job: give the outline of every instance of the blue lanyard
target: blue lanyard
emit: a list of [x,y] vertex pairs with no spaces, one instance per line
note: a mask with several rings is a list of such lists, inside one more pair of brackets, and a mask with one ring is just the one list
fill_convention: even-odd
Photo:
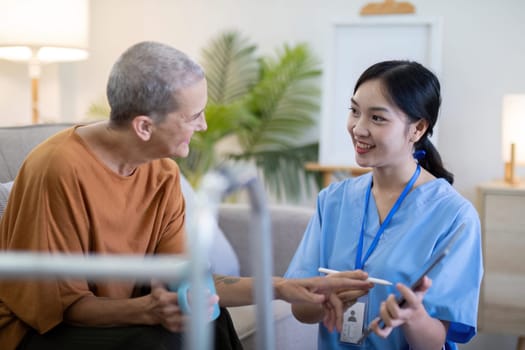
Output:
[[363,269],[365,263],[375,249],[381,236],[391,220],[393,216],[397,211],[410,190],[411,190],[419,175],[421,170],[420,166],[418,163],[416,170],[400,195],[384,221],[381,225],[377,233],[364,258],[362,259],[364,235],[364,231],[366,226],[368,208],[372,186],[372,179],[367,189],[365,200],[364,213],[361,228],[360,236],[358,244],[355,265],[355,269]]

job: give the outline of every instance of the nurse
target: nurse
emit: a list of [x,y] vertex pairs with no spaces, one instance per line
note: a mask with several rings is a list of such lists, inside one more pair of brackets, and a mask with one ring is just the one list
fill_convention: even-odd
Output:
[[[437,120],[441,100],[439,81],[433,73],[419,63],[408,61],[384,61],[369,67],[358,79],[351,98],[347,127],[354,146],[357,165],[373,168],[370,173],[331,184],[318,194],[316,213],[312,218],[286,274],[290,278],[316,276],[320,267],[343,271],[330,277],[344,276],[354,270],[363,270],[370,276],[395,282],[392,286],[376,285],[368,291],[341,291],[338,296],[347,308],[341,325],[336,328],[325,321],[330,310],[318,305],[295,304],[291,307],[296,318],[305,323],[319,323],[318,349],[456,349],[455,342],[466,343],[476,334],[477,309],[481,279],[483,274],[479,217],[473,206],[452,187],[453,175],[443,167],[440,155],[429,139]],[[427,261],[442,248],[461,225],[465,226],[448,255],[414,292],[408,287]],[[362,334],[369,327],[374,331],[361,342]],[[407,300],[401,308],[395,300],[400,296]],[[380,318],[385,325],[378,326]]]

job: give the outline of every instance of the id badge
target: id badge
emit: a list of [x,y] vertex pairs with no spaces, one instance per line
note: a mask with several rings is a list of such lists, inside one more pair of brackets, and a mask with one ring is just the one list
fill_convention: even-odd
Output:
[[359,340],[360,340],[367,325],[367,319],[366,315],[368,300],[368,296],[366,295],[357,300],[357,302],[355,303],[345,311],[343,318],[343,323],[342,330],[340,336],[340,341],[344,343],[355,344],[360,344]]

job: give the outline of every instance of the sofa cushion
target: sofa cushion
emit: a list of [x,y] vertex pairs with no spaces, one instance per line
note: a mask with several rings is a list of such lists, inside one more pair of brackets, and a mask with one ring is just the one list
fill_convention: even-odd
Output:
[[[212,247],[208,259],[213,273],[217,274],[233,276],[239,276],[240,270],[238,258],[233,248],[218,225],[216,221],[213,224],[213,241],[211,247]],[[186,204],[186,213],[191,216],[191,212],[195,206],[195,192],[185,177],[181,175],[181,187]]]
[[64,123],[62,124],[41,124],[24,126],[0,127],[0,182],[4,182],[13,181],[24,159],[33,148],[50,136],[74,124]]
[[0,218],[2,217],[6,207],[12,182],[8,183],[0,183]]
[[[313,350],[317,349],[317,344],[318,324],[304,324],[295,319],[292,313],[290,304],[281,300],[273,300],[272,305],[275,339],[275,349],[290,349]],[[256,338],[256,305],[248,305],[250,306],[231,307],[227,308],[230,313],[236,330],[245,350],[252,350],[257,349]]]
[[[228,310],[232,317],[233,322],[238,335],[241,340],[245,339],[254,333],[256,329],[256,305],[247,305],[249,306],[229,307]],[[290,304],[281,300],[272,300],[273,314],[273,320],[276,322],[290,315],[291,315],[291,308]]]
[[[283,276],[286,271],[295,251],[301,240],[304,232],[309,221],[314,212],[313,208],[288,205],[271,205],[270,208],[272,243],[272,253],[273,275],[278,276]],[[253,263],[253,259],[251,243],[251,229],[253,225],[250,206],[246,204],[221,204],[219,215],[219,224],[228,239],[237,253],[239,258],[241,276],[252,276],[254,271],[252,267]]]

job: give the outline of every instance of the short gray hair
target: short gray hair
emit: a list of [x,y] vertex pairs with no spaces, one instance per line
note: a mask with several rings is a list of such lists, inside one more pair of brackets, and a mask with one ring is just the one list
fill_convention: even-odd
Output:
[[175,95],[180,89],[188,87],[204,78],[203,68],[182,52],[170,46],[158,42],[146,41],[133,45],[124,52],[113,65],[108,81],[106,91],[109,104],[111,108],[110,121],[118,126],[126,124],[138,115],[146,115],[152,117],[156,123],[162,121],[168,113],[176,111],[178,107]]

